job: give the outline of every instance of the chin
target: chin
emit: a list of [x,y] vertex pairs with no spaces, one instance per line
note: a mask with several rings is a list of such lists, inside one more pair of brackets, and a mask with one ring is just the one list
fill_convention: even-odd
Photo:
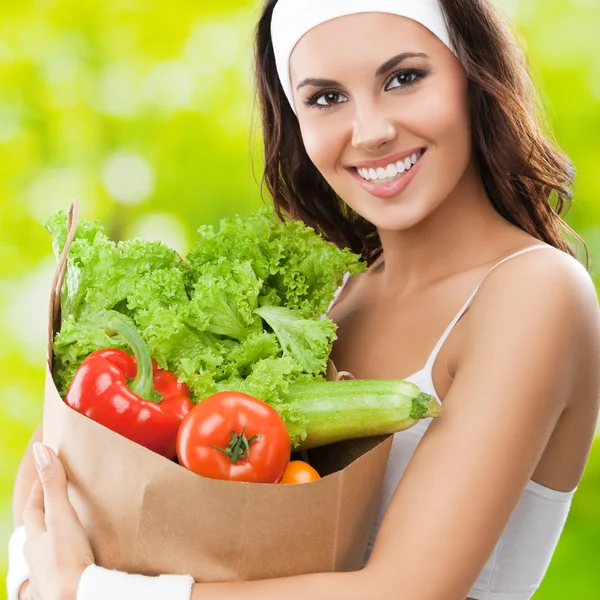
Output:
[[368,206],[358,203],[351,207],[353,210],[375,226],[378,230],[385,231],[403,231],[415,226],[427,216],[427,212],[423,210],[421,203],[416,202],[396,201],[392,199],[384,201],[374,198],[374,202]]

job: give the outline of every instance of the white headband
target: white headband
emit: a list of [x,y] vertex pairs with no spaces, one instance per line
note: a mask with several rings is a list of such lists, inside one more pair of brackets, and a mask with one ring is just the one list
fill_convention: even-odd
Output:
[[279,78],[292,109],[296,112],[293,99],[289,68],[289,62],[292,51],[298,42],[308,31],[325,22],[339,17],[358,13],[375,12],[394,14],[414,20],[427,28],[452,50],[447,24],[438,0],[279,0],[273,11],[271,25],[271,35]]

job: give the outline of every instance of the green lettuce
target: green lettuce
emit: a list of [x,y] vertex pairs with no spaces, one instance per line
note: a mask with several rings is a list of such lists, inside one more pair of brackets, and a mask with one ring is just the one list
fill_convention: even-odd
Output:
[[[329,319],[304,319],[297,312],[284,307],[272,306],[264,306],[254,311],[273,329],[283,350],[284,355],[289,356],[301,367],[304,372],[316,376],[323,372],[323,363],[328,361],[330,343],[336,339],[336,325]],[[327,352],[324,357],[319,350]]]
[[[367,268],[359,256],[328,243],[312,229],[297,221],[282,223],[267,206],[247,216],[221,220],[219,229],[207,225],[198,229],[198,241],[184,259],[162,242],[139,240],[111,241],[98,221],[80,220],[69,252],[61,299],[61,330],[55,334],[53,377],[63,398],[74,374],[88,354],[100,348],[115,347],[131,351],[119,335],[109,336],[103,330],[110,310],[121,312],[132,319],[158,365],[174,373],[189,386],[195,403],[220,390],[240,390],[270,403],[285,421],[294,444],[305,437],[305,428],[296,406],[286,397],[291,383],[324,377],[337,326],[324,315],[346,272],[354,275]],[[53,251],[58,258],[67,238],[67,212],[60,210],[50,215],[45,224],[52,237]]]

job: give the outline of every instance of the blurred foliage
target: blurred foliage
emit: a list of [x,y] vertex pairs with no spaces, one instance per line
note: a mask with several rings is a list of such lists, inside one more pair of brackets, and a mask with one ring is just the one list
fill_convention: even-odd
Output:
[[[100,219],[113,239],[138,236],[162,239],[181,252],[186,252],[200,223],[216,223],[220,217],[250,211],[260,205],[260,135],[250,127],[253,105],[251,58],[251,42],[259,0],[222,0],[218,2],[138,0],[76,2],[72,0],[3,0],[0,4],[0,340],[0,452],[0,540],[7,540],[12,530],[11,496],[16,470],[31,433],[41,420],[45,350],[47,297],[54,266],[49,237],[40,224],[53,209],[67,207],[71,197],[80,198],[82,217]],[[596,166],[600,160],[600,38],[597,34],[600,6],[597,0],[500,0],[505,11],[513,17],[526,42],[546,110],[558,140],[578,169],[575,201],[566,221],[587,241],[593,263],[600,264],[600,182]],[[596,509],[600,483],[600,443],[598,439],[574,501],[568,523],[537,600],[590,599],[600,597],[597,572],[600,517]],[[6,568],[6,542],[0,543],[0,575],[4,580]]]

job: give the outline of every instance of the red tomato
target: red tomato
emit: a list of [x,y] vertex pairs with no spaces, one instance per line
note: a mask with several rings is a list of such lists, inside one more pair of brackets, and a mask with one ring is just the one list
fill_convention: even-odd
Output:
[[311,481],[315,481],[321,478],[319,474],[312,466],[305,462],[294,460],[295,461],[290,461],[281,481],[278,483],[285,484],[293,484],[306,483]]
[[177,438],[177,453],[179,464],[201,476],[216,479],[263,483],[276,483],[282,478],[290,459],[290,439],[286,426],[276,410],[261,400],[240,392],[219,392],[203,400],[192,409],[182,421]]

